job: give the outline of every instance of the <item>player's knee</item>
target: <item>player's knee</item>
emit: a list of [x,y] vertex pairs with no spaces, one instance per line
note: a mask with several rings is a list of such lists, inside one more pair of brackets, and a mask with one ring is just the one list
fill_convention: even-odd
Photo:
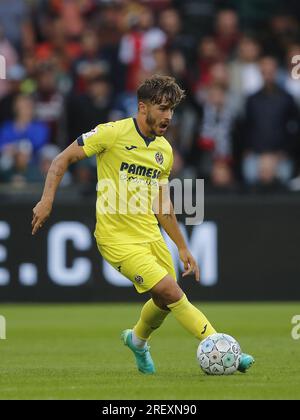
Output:
[[156,306],[161,309],[166,311],[170,309],[164,304],[164,300],[162,299],[157,295],[151,294],[152,296],[152,298]]
[[155,302],[158,302],[160,307],[169,305],[178,301],[182,298],[183,292],[178,285],[170,275],[168,275],[157,284],[151,291],[152,296]]

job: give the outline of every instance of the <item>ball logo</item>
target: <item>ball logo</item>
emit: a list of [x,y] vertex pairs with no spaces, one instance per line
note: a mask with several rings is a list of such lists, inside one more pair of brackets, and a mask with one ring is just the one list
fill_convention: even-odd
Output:
[[155,155],[156,162],[160,165],[162,165],[163,161],[164,163],[164,158],[161,152],[157,152]]
[[239,349],[234,343],[232,346],[232,351],[234,354],[238,354],[239,353]]
[[142,276],[138,275],[136,275],[135,278],[135,282],[139,284],[143,284],[144,280]]

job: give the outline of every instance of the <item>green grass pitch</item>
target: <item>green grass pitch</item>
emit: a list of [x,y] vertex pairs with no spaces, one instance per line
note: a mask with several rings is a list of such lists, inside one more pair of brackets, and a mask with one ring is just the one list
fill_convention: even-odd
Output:
[[203,374],[196,362],[197,341],[186,332],[170,315],[161,329],[154,334],[151,340],[151,351],[156,364],[157,374],[150,376],[144,376],[136,371],[133,356],[120,340],[120,334],[123,329],[133,326],[138,316],[141,305],[137,304],[38,305],[0,305],[0,314],[5,316],[7,321],[7,340],[0,340],[0,399],[131,399],[135,400],[172,399],[300,399],[300,340],[293,340],[291,336],[292,325],[291,320],[293,316],[300,313],[300,303],[246,304],[201,304],[197,304],[220,332],[227,332],[239,340],[243,350],[256,356],[256,365],[246,374],[237,373],[228,377],[210,377]]

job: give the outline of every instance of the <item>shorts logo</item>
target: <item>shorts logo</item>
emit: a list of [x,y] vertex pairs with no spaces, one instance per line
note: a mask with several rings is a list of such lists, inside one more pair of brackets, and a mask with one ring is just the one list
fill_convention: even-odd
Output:
[[143,284],[144,280],[142,276],[138,275],[136,275],[134,279],[135,279],[135,282],[139,284]]
[[156,162],[161,165],[163,164],[164,160],[164,158],[161,152],[157,152],[155,155]]

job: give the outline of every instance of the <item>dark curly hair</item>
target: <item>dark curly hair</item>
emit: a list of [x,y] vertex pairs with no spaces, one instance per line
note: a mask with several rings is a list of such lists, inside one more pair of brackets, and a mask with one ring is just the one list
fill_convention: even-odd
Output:
[[185,92],[179,86],[176,82],[175,78],[168,76],[154,75],[146,80],[138,87],[137,93],[138,101],[146,102],[150,102],[152,104],[161,104],[164,100],[169,104],[170,108],[175,108],[185,97]]

